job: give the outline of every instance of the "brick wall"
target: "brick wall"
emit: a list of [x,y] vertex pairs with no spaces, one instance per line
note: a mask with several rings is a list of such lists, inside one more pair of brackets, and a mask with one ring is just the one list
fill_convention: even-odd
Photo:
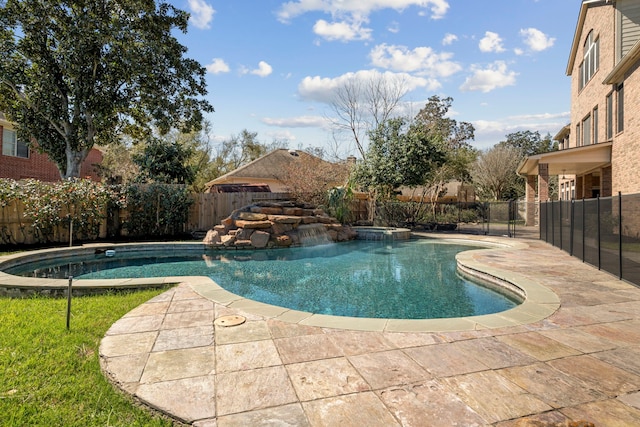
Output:
[[[598,6],[591,6],[587,11],[572,70],[571,81],[571,131],[569,139],[569,147],[577,147],[582,144],[576,139],[583,134],[582,127],[578,136],[576,130],[576,125],[581,124],[585,117],[593,112],[594,107],[598,107],[598,125],[597,134],[599,142],[604,142],[606,138],[605,128],[606,118],[606,97],[611,90],[611,86],[601,84],[605,78],[615,65],[615,40],[614,36],[615,10],[610,4]],[[588,35],[593,30],[593,40],[599,39],[599,66],[591,80],[579,91],[580,75],[579,70],[585,54],[584,45]]]
[[624,131],[615,135],[612,150],[612,190],[614,195],[620,191],[624,194],[640,193],[640,174],[638,170],[640,163],[640,102],[640,72],[638,64],[625,76],[624,89]]
[[[601,196],[616,195],[619,191],[625,194],[640,193],[640,176],[637,165],[640,164],[640,102],[640,72],[637,65],[626,74],[624,82],[624,130],[617,134],[617,107],[615,85],[607,85],[602,83],[615,66],[616,16],[615,7],[610,3],[590,6],[586,15],[572,71],[571,86],[571,126],[570,147],[580,146],[576,126],[589,114],[593,114],[593,108],[598,107],[598,128],[594,130],[597,134],[599,143],[607,141],[606,134],[607,116],[606,95],[613,94],[613,128],[611,169],[599,169]],[[599,39],[599,69],[587,84],[579,91],[579,67],[584,57],[584,43],[590,31]],[[591,197],[587,183],[585,183],[585,197]],[[580,135],[584,132],[581,126]]]
[[[54,162],[50,161],[47,155],[38,153],[35,149],[29,149],[29,159],[2,155],[0,149],[0,178],[8,178],[17,180],[21,179],[32,178],[48,182],[61,180],[60,175],[57,167]],[[81,167],[81,177],[85,177],[97,181],[101,180],[100,179],[93,165],[101,163],[103,157],[101,152],[94,148],[90,152]],[[0,124],[0,148],[2,145],[2,132],[3,128]]]

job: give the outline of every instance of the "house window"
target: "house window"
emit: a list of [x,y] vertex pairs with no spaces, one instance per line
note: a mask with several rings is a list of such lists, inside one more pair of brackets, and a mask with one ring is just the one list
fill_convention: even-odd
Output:
[[618,133],[624,131],[624,85],[621,83],[617,88],[617,106],[616,104],[617,110],[617,129],[616,129]]
[[583,119],[582,124],[582,141],[581,145],[587,145],[591,144],[591,116],[589,115]]
[[599,38],[594,39],[593,32],[590,32],[588,35],[584,45],[584,56],[583,61],[579,68],[580,80],[579,89],[582,89],[591,79],[598,69],[599,65]]
[[576,147],[580,146],[581,144],[581,137],[580,128],[580,124],[577,124],[576,127]]
[[15,157],[28,158],[29,156],[29,149],[27,145],[17,139],[17,136],[15,131],[7,129],[3,129],[2,136],[2,154],[6,156],[11,156]]
[[597,106],[593,109],[592,114],[593,126],[592,139],[592,143],[597,145],[598,141],[598,108]]
[[611,92],[606,98],[606,139],[611,140],[613,136],[613,97]]

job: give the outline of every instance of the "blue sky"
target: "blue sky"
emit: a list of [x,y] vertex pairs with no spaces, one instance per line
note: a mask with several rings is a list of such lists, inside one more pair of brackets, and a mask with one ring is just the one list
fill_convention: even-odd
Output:
[[388,75],[401,74],[412,89],[405,97],[405,111],[417,112],[432,95],[454,98],[450,117],[472,123],[476,130],[475,148],[486,149],[504,139],[506,134],[522,130],[555,134],[569,122],[570,98],[570,79],[565,72],[581,0],[326,0],[169,0],[177,7],[191,13],[188,33],[176,35],[188,49],[187,56],[197,60],[207,68],[208,99],[217,111],[206,117],[213,123],[213,140],[222,141],[245,130],[256,133],[263,144],[286,139],[290,148],[321,147],[342,157],[356,153],[354,147],[339,137],[337,145],[329,124],[332,110],[326,100],[332,89],[350,75],[364,78],[374,71]]

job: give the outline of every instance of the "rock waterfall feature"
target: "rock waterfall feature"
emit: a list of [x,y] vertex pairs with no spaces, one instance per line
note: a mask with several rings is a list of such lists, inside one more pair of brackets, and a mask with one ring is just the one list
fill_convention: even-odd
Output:
[[342,225],[334,218],[327,215],[323,210],[307,204],[301,204],[293,202],[257,202],[235,211],[208,232],[204,240],[205,245],[211,248],[265,248],[316,245],[353,240],[357,238],[357,232],[350,227]]

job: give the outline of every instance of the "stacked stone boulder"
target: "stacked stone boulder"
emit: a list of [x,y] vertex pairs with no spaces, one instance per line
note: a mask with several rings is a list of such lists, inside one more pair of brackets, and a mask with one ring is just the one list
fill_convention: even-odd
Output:
[[291,202],[258,202],[234,211],[231,215],[223,220],[211,230],[209,230],[204,240],[204,244],[213,248],[265,248],[299,246],[303,244],[302,234],[308,233],[310,228],[321,231],[326,231],[326,237],[333,242],[339,242],[357,239],[357,232],[350,227],[340,224],[336,219],[327,215],[323,210],[310,205]]

